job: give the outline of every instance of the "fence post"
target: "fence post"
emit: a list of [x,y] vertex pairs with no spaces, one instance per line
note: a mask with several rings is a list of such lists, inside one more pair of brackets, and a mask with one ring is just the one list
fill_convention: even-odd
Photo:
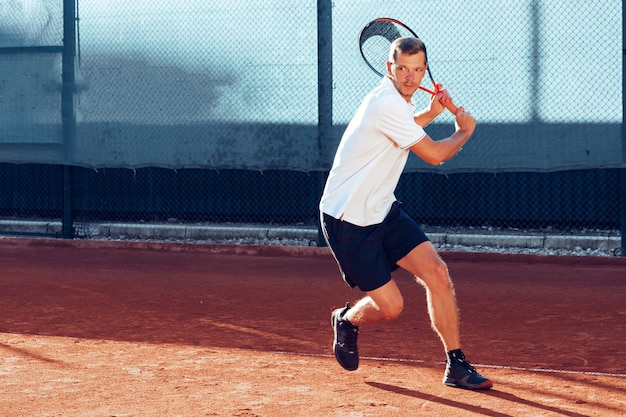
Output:
[[74,238],[73,227],[74,216],[73,209],[73,189],[72,178],[73,169],[70,164],[76,133],[76,124],[74,104],[75,78],[76,25],[76,0],[63,0],[63,41],[62,64],[62,87],[61,106],[63,141],[65,157],[62,179],[63,183],[63,207],[62,238],[70,239]]
[[[317,16],[318,74],[318,137],[319,163],[322,166],[323,147],[331,136],[332,132],[333,77],[332,68],[332,0],[317,0]],[[325,182],[326,175],[324,170],[320,169],[317,183],[318,185],[318,196],[321,196]],[[321,226],[318,221],[318,246],[326,246],[325,240],[322,235]]]
[[626,117],[626,85],[624,80],[626,80],[626,72],[625,68],[626,62],[626,30],[624,26],[626,23],[626,2],[623,0],[622,3],[622,106],[623,110],[621,127],[622,143],[622,168],[620,168],[620,188],[618,191],[620,195],[621,221],[621,228],[620,232],[621,236],[621,256],[626,257],[626,129],[624,126],[624,120]]

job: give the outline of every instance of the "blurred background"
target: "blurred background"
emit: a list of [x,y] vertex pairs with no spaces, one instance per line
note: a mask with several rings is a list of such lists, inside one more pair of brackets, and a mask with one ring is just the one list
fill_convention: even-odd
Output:
[[[356,37],[363,26],[376,17],[393,17],[409,25],[427,44],[433,76],[449,90],[456,103],[470,110],[479,123],[473,138],[456,158],[439,167],[428,166],[412,154],[396,194],[407,210],[424,228],[532,231],[622,236],[626,227],[626,146],[623,136],[622,38],[623,24],[622,2],[607,0],[576,2],[561,0],[394,1],[300,0],[297,5],[271,0],[212,2],[197,0],[14,0],[0,3],[0,217],[3,233],[16,234],[22,221],[60,222],[61,230],[49,230],[50,235],[71,238],[90,237],[85,224],[108,222],[208,225],[225,223],[317,227],[317,204],[341,134],[365,94],[381,81],[361,60]],[[454,129],[454,117],[445,113],[426,129],[435,140],[449,135]],[[428,95],[419,91],[414,97],[418,107],[427,105]]]

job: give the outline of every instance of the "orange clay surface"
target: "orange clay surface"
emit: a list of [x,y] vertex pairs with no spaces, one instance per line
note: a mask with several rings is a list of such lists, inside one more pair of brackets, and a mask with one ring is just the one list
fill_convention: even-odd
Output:
[[461,315],[463,349],[471,362],[495,383],[493,390],[482,392],[463,391],[442,385],[444,353],[427,317],[424,290],[403,271],[394,274],[405,299],[405,310],[399,319],[381,325],[361,328],[359,340],[361,367],[355,372],[344,371],[332,357],[330,311],[362,296],[345,285],[327,248],[199,245],[174,243],[74,241],[0,238],[0,416],[346,416],[626,416],[626,258],[560,257],[463,253],[443,253],[455,283]]

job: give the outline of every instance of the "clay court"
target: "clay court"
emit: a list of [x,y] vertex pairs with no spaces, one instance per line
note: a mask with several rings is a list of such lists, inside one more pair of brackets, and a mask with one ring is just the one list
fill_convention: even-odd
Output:
[[252,246],[220,246],[148,242],[106,242],[0,238],[0,303],[3,312],[0,321],[0,414],[8,416],[559,416],[623,416],[626,412],[626,258],[554,257],[465,253],[443,253],[455,282],[461,314],[464,351],[479,370],[494,381],[494,389],[483,393],[447,388],[441,382],[444,366],[442,349],[427,320],[424,291],[401,271],[395,275],[406,301],[402,317],[388,324],[362,329],[359,341],[362,364],[356,372],[343,371],[332,356],[329,312],[361,295],[341,282],[333,259],[324,248]]

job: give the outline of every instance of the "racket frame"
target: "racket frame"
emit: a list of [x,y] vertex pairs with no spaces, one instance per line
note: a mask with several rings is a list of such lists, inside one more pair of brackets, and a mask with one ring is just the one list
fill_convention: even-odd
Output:
[[[363,50],[363,44],[371,37],[364,38],[367,31],[372,25],[383,22],[388,22],[399,26],[407,30],[414,38],[420,39],[412,29],[402,22],[396,19],[383,17],[372,20],[367,24],[366,24],[360,32],[358,37],[360,53],[364,61],[372,71],[381,77],[385,76],[371,64],[366,57]],[[420,85],[418,88],[423,91],[427,92],[432,95],[437,95],[440,91],[439,85],[435,82],[426,55],[427,67],[427,72],[430,80],[433,86],[433,90],[427,88]],[[446,106],[454,115],[456,112],[456,106],[452,103],[450,106]]]

